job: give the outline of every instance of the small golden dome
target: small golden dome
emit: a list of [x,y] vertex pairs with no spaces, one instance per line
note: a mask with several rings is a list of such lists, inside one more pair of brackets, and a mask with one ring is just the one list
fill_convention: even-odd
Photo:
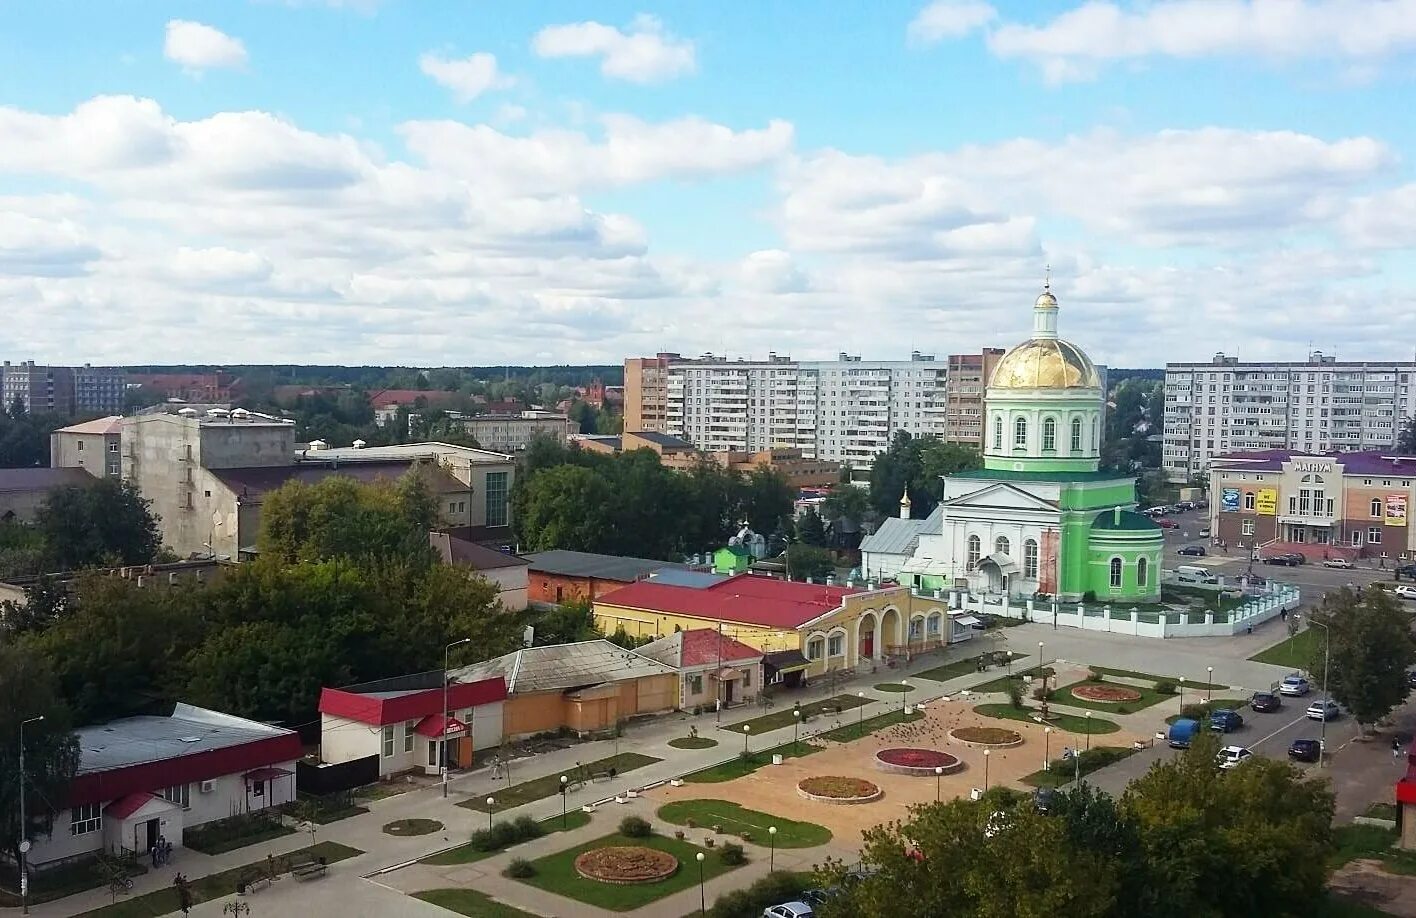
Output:
[[988,386],[997,389],[1040,389],[1099,388],[1101,384],[1099,374],[1091,361],[1081,349],[1067,341],[1054,338],[1034,338],[1009,350],[995,367]]
[[1034,308],[1058,308],[1058,302],[1054,295],[1050,294],[1050,290],[1046,290],[1036,299]]

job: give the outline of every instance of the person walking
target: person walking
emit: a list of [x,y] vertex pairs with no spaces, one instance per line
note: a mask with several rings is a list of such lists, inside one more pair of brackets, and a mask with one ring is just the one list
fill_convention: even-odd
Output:
[[1399,737],[1394,736],[1391,743],[1391,750],[1393,758],[1399,758],[1401,751],[1401,742]]

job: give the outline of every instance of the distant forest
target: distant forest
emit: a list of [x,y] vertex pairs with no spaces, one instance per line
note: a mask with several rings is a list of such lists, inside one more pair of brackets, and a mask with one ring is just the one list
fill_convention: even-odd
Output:
[[560,386],[583,386],[598,377],[605,385],[623,385],[623,365],[556,365],[544,367],[512,365],[427,368],[400,366],[375,366],[202,364],[198,365],[148,365],[123,367],[131,373],[198,373],[225,372],[242,377],[272,378],[276,384],[345,385],[368,389],[396,387],[421,373],[431,375],[439,370],[452,371],[442,376],[446,379],[455,379],[458,375],[475,379],[521,379],[533,384],[548,383]]

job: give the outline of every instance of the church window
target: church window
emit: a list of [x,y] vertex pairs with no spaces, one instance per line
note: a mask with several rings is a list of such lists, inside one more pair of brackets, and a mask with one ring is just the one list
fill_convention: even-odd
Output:
[[1148,560],[1142,557],[1137,560],[1137,583],[1138,587],[1146,587],[1148,576]]
[[1027,439],[1027,422],[1025,418],[1020,416],[1015,419],[1014,426],[1014,439],[1015,447],[1025,447]]
[[1003,430],[1004,424],[1002,416],[996,415],[994,419],[993,442],[993,447],[996,451],[1002,449]]
[[1083,436],[1082,421],[1080,418],[1073,418],[1071,422],[1070,448],[1072,453],[1080,453],[1082,450],[1082,434]]
[[1001,555],[1009,555],[1010,543],[1008,538],[999,536],[995,542],[995,553]]
[[1029,539],[1024,542],[1023,553],[1023,577],[1031,579],[1035,579],[1038,575],[1038,545],[1035,540]]
[[1042,449],[1045,451],[1055,451],[1056,447],[1056,419],[1049,417],[1043,420],[1042,437]]
[[1093,444],[1092,448],[1094,451],[1099,450],[1099,419],[1093,418],[1092,426],[1093,440]]
[[1110,586],[1113,588],[1119,588],[1122,584],[1122,572],[1123,564],[1122,559],[1118,557],[1113,557],[1110,562]]
[[972,571],[976,568],[979,562],[981,553],[981,539],[976,535],[969,535],[967,542],[967,557],[966,570]]

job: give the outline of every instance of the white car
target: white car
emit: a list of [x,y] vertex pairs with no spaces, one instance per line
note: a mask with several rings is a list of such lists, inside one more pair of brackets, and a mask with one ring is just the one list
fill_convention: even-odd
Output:
[[1352,569],[1353,565],[1351,561],[1345,558],[1338,557],[1326,558],[1322,563],[1322,566],[1327,568],[1346,569]]
[[1302,696],[1308,694],[1310,686],[1307,680],[1299,674],[1295,673],[1284,678],[1278,688],[1280,694],[1290,696]]
[[1416,586],[1404,584],[1399,584],[1389,589],[1393,595],[1410,600],[1416,600]]
[[763,913],[763,918],[814,918],[814,912],[810,905],[799,901],[793,901],[766,908]]
[[1306,717],[1311,720],[1326,721],[1331,721],[1341,717],[1341,712],[1339,706],[1331,700],[1319,700],[1310,704],[1305,713]]
[[1227,770],[1234,768],[1252,758],[1254,753],[1246,747],[1232,745],[1223,747],[1216,757],[1220,769]]

